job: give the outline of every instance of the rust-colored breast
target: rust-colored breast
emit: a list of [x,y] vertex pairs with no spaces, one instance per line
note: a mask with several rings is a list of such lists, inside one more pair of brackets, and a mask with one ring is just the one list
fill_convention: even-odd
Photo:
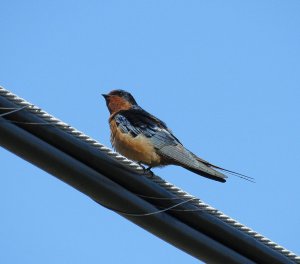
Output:
[[146,137],[141,134],[133,138],[129,133],[122,133],[119,128],[118,128],[114,119],[110,120],[111,138],[111,142],[116,151],[123,155],[129,159],[139,162],[141,162],[152,167],[159,166],[161,165],[161,158],[156,152],[150,140]]

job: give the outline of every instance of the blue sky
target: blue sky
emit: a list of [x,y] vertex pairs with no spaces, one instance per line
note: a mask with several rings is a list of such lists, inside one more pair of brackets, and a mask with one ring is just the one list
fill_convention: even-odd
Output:
[[[0,19],[0,85],[33,103],[92,137],[109,146],[108,112],[101,94],[116,88],[130,91],[144,108],[166,122],[180,140],[190,149],[201,157],[221,166],[255,177],[257,183],[253,184],[231,177],[226,184],[209,181],[181,168],[172,166],[154,171],[159,175],[283,246],[299,254],[300,221],[299,196],[300,124],[299,120],[300,104],[300,1],[295,1],[77,1],[12,1],[0,1],[1,14]],[[1,174],[0,181],[0,263],[8,263],[116,263],[162,263],[166,261],[174,263],[198,263],[195,259],[148,233],[114,213],[99,206],[82,194],[0,147]]]

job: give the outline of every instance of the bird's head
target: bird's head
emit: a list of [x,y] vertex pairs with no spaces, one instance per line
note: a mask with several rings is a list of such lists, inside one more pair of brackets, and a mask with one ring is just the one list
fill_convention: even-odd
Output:
[[107,106],[111,114],[112,114],[121,110],[126,110],[130,109],[133,105],[137,105],[136,101],[130,93],[123,90],[114,90],[107,94],[103,94],[101,95],[105,98]]

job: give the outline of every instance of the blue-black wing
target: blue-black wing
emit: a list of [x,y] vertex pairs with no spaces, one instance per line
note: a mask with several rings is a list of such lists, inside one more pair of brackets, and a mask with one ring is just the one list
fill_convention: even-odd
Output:
[[192,153],[183,146],[167,127],[165,123],[137,106],[131,109],[118,112],[114,117],[117,125],[123,133],[130,133],[134,137],[141,135],[145,136],[150,140],[158,154],[159,154],[172,164],[176,164],[203,176],[219,181],[224,182],[226,177],[225,175],[213,169],[208,165],[205,164]]
[[140,107],[136,107],[129,110],[121,111],[115,115],[114,119],[115,119],[117,125],[122,132],[131,134],[131,136],[135,137],[139,135],[142,135],[150,139],[156,149],[160,149],[166,145],[174,145],[181,144],[178,140],[167,127],[165,123],[147,112]]

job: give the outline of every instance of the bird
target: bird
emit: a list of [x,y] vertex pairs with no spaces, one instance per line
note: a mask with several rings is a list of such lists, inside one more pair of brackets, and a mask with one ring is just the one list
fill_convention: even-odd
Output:
[[168,165],[175,165],[180,166],[192,172],[204,177],[220,182],[224,183],[228,177],[227,173],[232,174],[247,180],[252,181],[253,178],[223,168],[213,164],[197,156],[186,148],[172,132],[165,123],[139,106],[133,96],[128,92],[124,90],[118,89],[102,95],[105,99],[107,107],[109,111],[110,140],[112,145],[115,150],[127,158],[131,160],[135,161],[141,165],[143,164],[148,166],[147,170],[156,167],[162,167]]

